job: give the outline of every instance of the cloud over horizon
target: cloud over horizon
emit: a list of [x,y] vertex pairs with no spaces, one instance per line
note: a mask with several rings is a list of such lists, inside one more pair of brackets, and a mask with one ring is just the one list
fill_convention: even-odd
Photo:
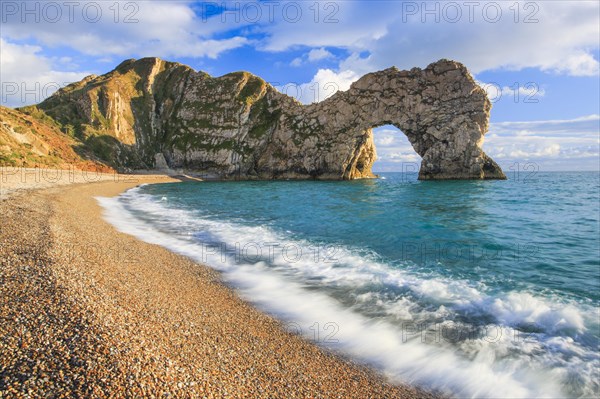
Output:
[[[569,165],[579,165],[570,167],[579,170],[600,170],[600,115],[595,114],[569,120],[525,121],[491,123],[489,131],[485,137],[483,149],[506,170],[516,163],[523,165],[532,163],[537,165],[540,171],[560,170]],[[374,130],[374,138],[378,155],[376,166],[377,171],[403,170],[407,169],[407,164],[420,164],[420,159],[403,133],[394,127],[386,126]]]

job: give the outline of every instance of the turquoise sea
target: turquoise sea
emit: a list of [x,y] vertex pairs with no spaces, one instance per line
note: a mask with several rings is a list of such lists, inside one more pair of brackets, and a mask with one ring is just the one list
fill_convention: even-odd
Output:
[[190,257],[222,271],[225,280],[259,308],[280,318],[290,331],[377,368],[395,381],[411,383],[459,397],[597,397],[600,393],[600,174],[556,172],[513,175],[506,181],[472,181],[418,182],[416,174],[386,173],[378,179],[340,182],[299,181],[193,182],[139,186],[115,198],[98,198],[105,209],[105,217],[122,231]]

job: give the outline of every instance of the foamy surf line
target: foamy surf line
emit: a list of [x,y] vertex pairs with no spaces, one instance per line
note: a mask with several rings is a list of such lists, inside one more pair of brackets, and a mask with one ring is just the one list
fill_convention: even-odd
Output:
[[[166,198],[160,201],[136,188],[114,198],[97,198],[104,209],[104,217],[120,231],[152,244],[156,244],[221,271],[225,279],[245,298],[261,309],[274,314],[307,338],[351,356],[380,370],[394,381],[418,385],[458,397],[557,397],[574,396],[562,381],[572,379],[573,373],[578,374],[585,389],[577,394],[591,396],[598,388],[593,382],[598,368],[598,357],[576,343],[572,336],[585,330],[585,323],[579,311],[573,307],[554,308],[546,302],[525,293],[510,293],[502,297],[491,297],[463,282],[440,279],[425,279],[395,270],[349,251],[343,253],[344,260],[352,264],[352,270],[327,267],[305,258],[291,263],[279,254],[264,260],[243,261],[232,251],[222,251],[213,257],[207,256],[207,243],[225,243],[248,242],[260,236],[263,241],[294,243],[291,239],[264,227],[253,227],[205,219],[191,211],[168,207]],[[392,303],[382,301],[377,292],[367,292],[357,296],[357,303],[375,301],[390,317],[371,318],[352,307],[346,306],[323,290],[307,289],[307,280],[313,278],[326,282],[328,286],[346,289],[357,288],[366,281],[406,288],[412,292],[451,304],[456,308],[485,309],[494,313],[496,320],[493,333],[452,344],[435,338],[436,331],[416,329],[417,323],[399,324],[393,322],[393,316],[418,319],[444,318],[450,312],[441,305],[436,311],[425,310],[409,299]],[[514,327],[531,320],[546,324],[544,333],[523,335]],[[568,354],[582,358],[575,371],[566,359]],[[174,227],[188,233],[176,235]],[[544,353],[533,358],[532,353]],[[437,325],[443,330],[444,321]],[[559,330],[562,335],[551,335]]]

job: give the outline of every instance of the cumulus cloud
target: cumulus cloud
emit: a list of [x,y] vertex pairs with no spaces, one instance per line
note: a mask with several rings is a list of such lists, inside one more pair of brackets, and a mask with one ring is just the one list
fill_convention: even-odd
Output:
[[[597,51],[600,32],[599,3],[586,1],[576,2],[563,1],[541,2],[477,2],[472,11],[464,3],[458,2],[460,15],[458,19],[443,10],[447,7],[444,2],[399,2],[371,1],[366,4],[358,2],[337,2],[336,16],[338,24],[315,23],[308,17],[294,24],[279,21],[264,30],[269,35],[261,42],[264,49],[271,51],[281,51],[297,46],[324,47],[331,46],[342,47],[353,53],[340,64],[340,70],[352,70],[361,74],[395,65],[402,69],[417,66],[423,67],[440,58],[456,59],[465,63],[474,73],[497,69],[520,70],[524,68],[537,68],[543,71],[578,76],[595,76],[599,73],[600,65],[593,52]],[[428,14],[425,9],[434,10],[438,10]]]
[[[6,40],[33,40],[45,46],[66,46],[85,54],[104,58],[112,56],[217,57],[224,52],[250,44],[260,50],[280,52],[301,46],[312,48],[309,53],[292,61],[292,66],[332,58],[328,47],[344,48],[352,54],[339,65],[339,71],[351,70],[360,75],[394,65],[403,68],[426,65],[442,57],[457,59],[465,63],[474,73],[501,68],[516,70],[532,67],[548,72],[580,76],[597,76],[600,65],[595,57],[600,33],[599,3],[590,1],[514,2],[480,2],[471,10],[466,2],[451,2],[458,5],[459,17],[442,2],[391,2],[385,1],[353,2],[283,2],[272,5],[258,4],[261,17],[255,22],[240,2],[223,2],[228,11],[206,16],[207,6],[189,1],[168,2],[162,1],[128,2],[77,2],[71,22],[66,8],[57,24],[43,19],[37,23],[29,16],[23,25],[21,13],[3,14],[2,35]],[[98,21],[90,21],[90,10],[83,12],[90,3],[101,15]],[[497,20],[490,18],[490,8],[501,16]]]
[[[517,70],[530,67],[549,72],[580,76],[597,76],[600,65],[595,57],[600,33],[599,4],[593,1],[511,2],[480,2],[472,9],[463,2],[451,2],[459,6],[456,11],[443,2],[391,2],[387,1],[349,2],[316,1],[312,2],[282,2],[253,5],[261,11],[258,21],[251,19],[253,12],[244,12],[245,5],[239,2],[223,2],[228,11],[208,16],[206,4],[218,4],[214,2],[197,3],[188,1],[160,1],[138,2],[76,2],[72,19],[64,6],[58,23],[42,18],[38,23],[29,16],[23,25],[21,12],[3,13],[2,34],[6,40],[33,40],[45,46],[66,46],[82,53],[102,58],[110,56],[217,57],[224,52],[246,45],[253,45],[260,50],[280,52],[300,46],[313,48],[308,54],[291,62],[295,66],[332,57],[327,47],[344,48],[352,54],[339,65],[339,71],[350,70],[362,74],[395,65],[401,68],[424,66],[442,57],[457,59],[465,63],[474,73],[501,68]],[[101,17],[97,21],[92,18],[98,11]],[[40,7],[45,7],[42,2],[35,2]],[[493,13],[499,13],[497,21]]]
[[599,72],[599,62],[590,54],[583,51],[575,51],[563,60],[558,60],[550,65],[542,66],[542,70],[552,70],[560,73],[569,74],[573,76],[597,76]]
[[319,49],[314,49],[310,50],[307,56],[307,58],[309,62],[313,62],[333,57],[333,54],[324,48],[317,48]]
[[294,67],[298,67],[304,64],[309,63],[316,62],[327,59],[336,58],[333,54],[324,48],[318,48],[316,49],[312,49],[301,57],[297,57],[293,59],[290,65]]
[[319,102],[330,97],[338,91],[344,91],[349,89],[351,84],[361,77],[352,71],[347,71],[335,72],[330,69],[319,69],[318,71],[310,82],[301,84],[295,83],[291,83],[278,87],[279,91],[295,98],[299,101],[305,104],[309,104],[315,102]]
[[59,59],[55,62],[51,59],[40,54],[41,46],[21,45],[8,42],[0,37],[1,56],[0,61],[0,80],[1,84],[0,91],[0,104],[12,107],[23,106],[36,103],[41,101],[61,87],[73,82],[78,81],[90,73],[85,71],[75,72],[55,69],[54,64],[70,64],[72,60],[65,58]]
[[83,54],[101,57],[113,56],[128,57],[136,56],[187,57],[204,57],[215,58],[221,53],[247,44],[249,40],[245,37],[236,35],[215,39],[215,35],[226,32],[244,25],[244,21],[223,23],[218,17],[204,18],[198,16],[191,2],[144,1],[146,2],[87,2],[53,3],[59,7],[60,18],[55,20],[55,12],[49,15],[43,2],[30,3],[38,8],[37,16],[24,13],[25,3],[16,3],[16,10],[10,10],[2,16],[2,35],[5,39],[18,40],[34,40],[41,45],[69,47]]

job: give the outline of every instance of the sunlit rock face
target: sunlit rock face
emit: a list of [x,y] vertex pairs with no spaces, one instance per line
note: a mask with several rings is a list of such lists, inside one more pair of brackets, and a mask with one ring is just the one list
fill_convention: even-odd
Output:
[[155,58],[126,61],[106,75],[89,77],[61,90],[38,106],[62,125],[72,125],[78,136],[97,157],[120,169],[165,168],[163,158],[170,169],[180,169],[220,178],[265,179],[291,178],[296,179],[349,179],[373,177],[371,169],[376,157],[372,128],[391,124],[402,130],[422,159],[419,179],[505,179],[499,166],[481,150],[481,146],[487,129],[491,105],[483,89],[478,86],[464,66],[454,61],[441,60],[425,68],[402,71],[392,68],[365,75],[344,92],[338,92],[321,103],[305,105],[281,93],[261,79],[247,72],[237,72],[215,78],[181,64],[168,62]]

